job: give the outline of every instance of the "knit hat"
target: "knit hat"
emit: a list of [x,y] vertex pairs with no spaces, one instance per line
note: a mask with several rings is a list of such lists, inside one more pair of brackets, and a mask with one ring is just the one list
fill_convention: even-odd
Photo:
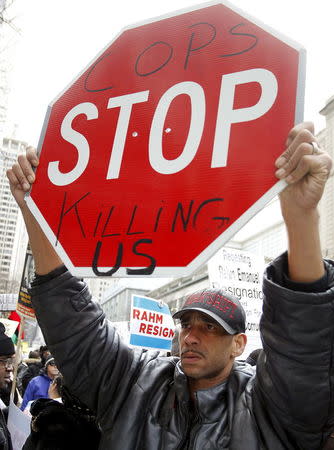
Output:
[[182,308],[173,315],[173,318],[180,319],[186,311],[199,311],[211,317],[231,335],[243,332],[245,332],[245,328],[246,314],[239,300],[225,291],[216,289],[205,289],[196,292],[186,297],[186,300]]
[[46,359],[44,367],[45,367],[45,370],[49,364],[52,363],[56,364],[55,361],[54,357],[52,357],[51,355]]
[[5,334],[5,327],[1,321],[0,324],[0,355],[13,355],[15,352],[15,348],[12,339]]

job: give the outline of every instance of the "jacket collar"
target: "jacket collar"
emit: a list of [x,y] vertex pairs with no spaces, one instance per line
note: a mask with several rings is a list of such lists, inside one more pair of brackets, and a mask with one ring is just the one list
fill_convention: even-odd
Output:
[[[210,388],[197,391],[195,396],[196,400],[197,412],[201,417],[203,422],[209,422],[219,420],[219,419],[226,409],[229,403],[234,404],[237,398],[244,389],[247,382],[254,373],[254,369],[250,366],[241,362],[236,361],[227,380],[220,384]],[[174,382],[175,393],[179,402],[184,403],[188,403],[190,399],[187,377],[182,370],[180,360],[175,367]],[[231,397],[233,397],[232,402],[226,400]]]
[[[226,405],[225,399],[227,386],[227,380],[224,382],[211,388],[199,390],[195,393],[196,403],[196,408],[198,413],[201,417],[203,422],[209,422],[217,420],[221,415]],[[176,396],[179,402],[184,403],[188,403],[190,399],[187,377],[182,370],[180,360],[175,367],[174,385]]]

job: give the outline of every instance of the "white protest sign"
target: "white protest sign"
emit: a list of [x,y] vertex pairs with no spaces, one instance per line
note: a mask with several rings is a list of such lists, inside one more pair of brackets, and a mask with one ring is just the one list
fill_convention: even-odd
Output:
[[137,346],[148,349],[156,349],[164,351],[170,351],[171,347],[171,343],[174,336],[175,325],[170,313],[168,305],[160,301],[155,300],[151,298],[136,295],[132,295],[130,326],[130,345]]
[[10,432],[13,446],[13,450],[21,450],[26,440],[30,433],[30,427],[31,417],[25,414],[11,401],[9,406],[8,423],[8,428]]
[[211,287],[216,288],[220,288],[225,290],[239,299],[246,312],[246,332],[248,340],[246,348],[243,356],[247,356],[249,353],[257,348],[262,348],[259,330],[259,323],[262,312],[263,297],[262,288],[262,278],[265,265],[263,256],[256,255],[252,253],[224,247],[209,261],[208,266],[209,279]]
[[14,334],[19,324],[19,322],[17,321],[13,321],[8,319],[2,318],[0,318],[0,322],[5,326],[5,333],[8,337],[12,337]]

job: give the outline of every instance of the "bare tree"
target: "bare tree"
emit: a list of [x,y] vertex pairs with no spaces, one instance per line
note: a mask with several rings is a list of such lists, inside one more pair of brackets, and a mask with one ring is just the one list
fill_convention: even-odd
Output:
[[20,33],[20,30],[16,27],[14,23],[15,19],[11,14],[10,10],[15,0],[0,0],[0,26],[4,24],[10,27],[15,31],[19,33]]

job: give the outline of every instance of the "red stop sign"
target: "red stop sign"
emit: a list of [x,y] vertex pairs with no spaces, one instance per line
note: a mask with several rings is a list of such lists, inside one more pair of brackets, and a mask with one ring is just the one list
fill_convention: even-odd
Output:
[[84,276],[186,275],[207,260],[282,187],[274,177],[274,161],[283,150],[288,131],[301,118],[305,67],[304,51],[287,39],[239,11],[221,2],[210,6],[175,13],[125,29],[50,105],[40,141],[40,164],[37,171],[37,178],[27,202],[53,245],[73,274]]

